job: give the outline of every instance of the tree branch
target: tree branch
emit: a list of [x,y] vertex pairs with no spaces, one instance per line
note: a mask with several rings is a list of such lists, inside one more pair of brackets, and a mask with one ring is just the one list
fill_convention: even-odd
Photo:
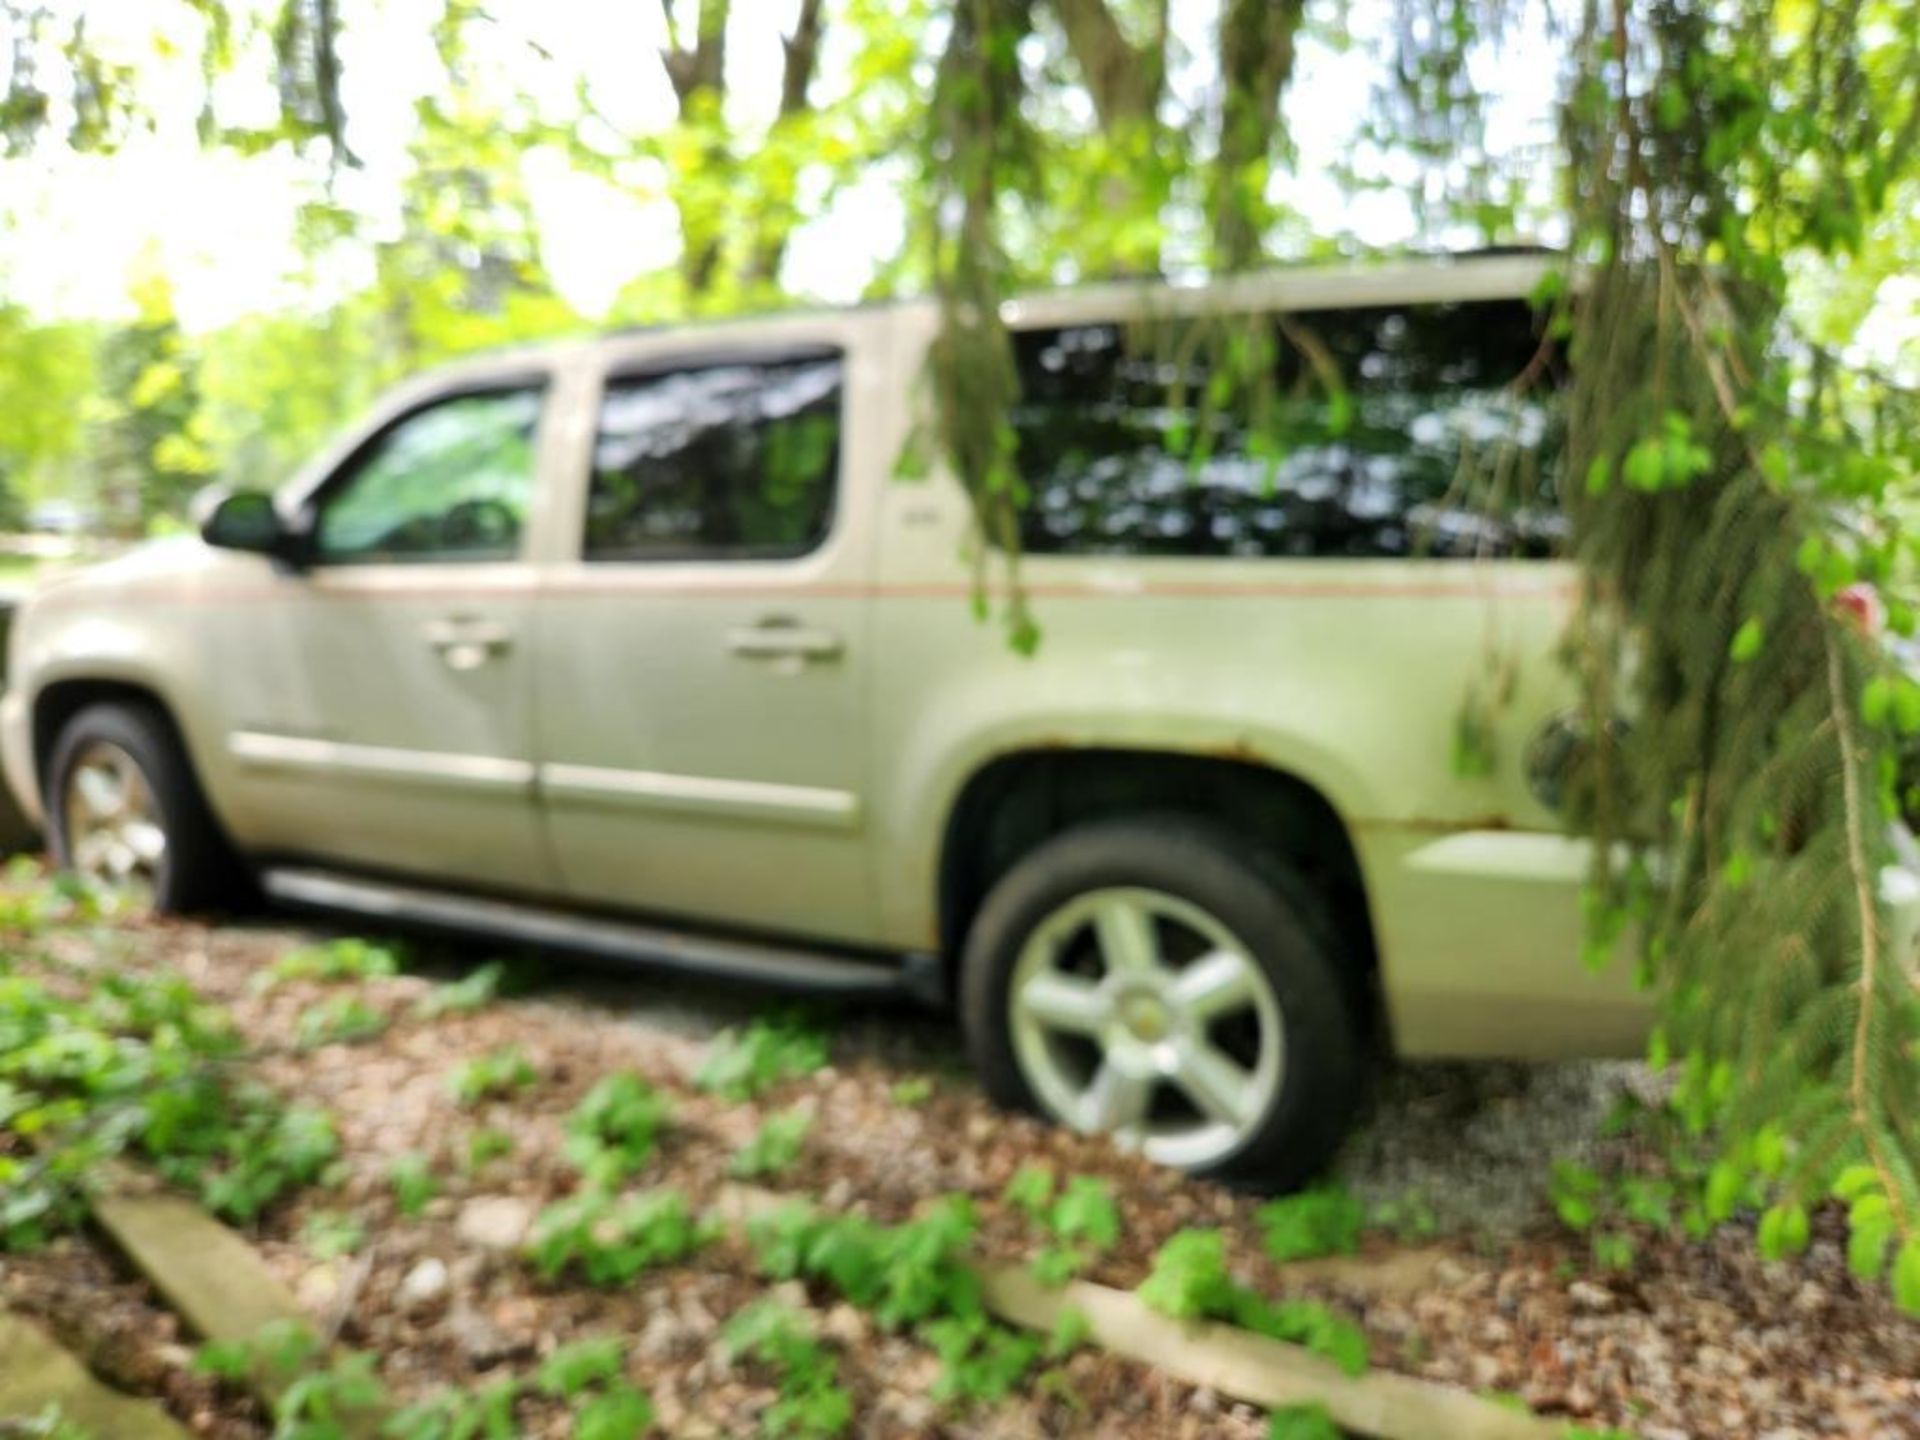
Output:
[[1110,130],[1126,123],[1150,123],[1156,115],[1165,80],[1164,43],[1166,10],[1161,7],[1159,44],[1136,46],[1129,40],[1105,0],[1054,0],[1054,6],[1103,128]]
[[808,93],[817,68],[819,47],[823,28],[822,0],[803,0],[793,35],[782,39],[785,55],[779,116],[786,118],[804,111],[808,104]]

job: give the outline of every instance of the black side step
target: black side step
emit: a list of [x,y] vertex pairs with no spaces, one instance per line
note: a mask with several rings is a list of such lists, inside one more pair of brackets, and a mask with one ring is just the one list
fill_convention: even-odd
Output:
[[650,965],[689,973],[735,979],[770,987],[847,997],[907,997],[938,1005],[945,1004],[944,987],[934,957],[913,954],[897,960],[856,959],[817,950],[707,935],[491,898],[476,897],[310,868],[270,868],[262,876],[262,887],[272,900],[294,907],[331,913],[346,912],[398,926],[485,937],[556,949],[631,964]]

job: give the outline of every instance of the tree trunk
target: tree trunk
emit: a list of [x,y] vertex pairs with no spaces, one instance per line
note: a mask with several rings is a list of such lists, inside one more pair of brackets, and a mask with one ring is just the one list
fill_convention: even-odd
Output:
[[[810,87],[817,69],[824,22],[822,0],[803,0],[793,35],[783,37],[784,59],[780,108],[775,123],[776,130],[808,112]],[[776,283],[796,218],[791,184],[780,195],[771,197],[755,221],[757,236],[747,278],[753,284]]]
[[1071,52],[1085,82],[1103,128],[1109,131],[1131,124],[1148,125],[1154,123],[1165,80],[1166,5],[1163,0],[1155,43],[1136,47],[1125,34],[1105,0],[1053,0]]
[[1304,0],[1227,0],[1221,28],[1221,70],[1223,91],[1218,142],[1209,206],[1215,270],[1225,272],[1248,268],[1259,258],[1264,224],[1265,161],[1280,127],[1279,104],[1295,62],[1295,37],[1304,13]]
[[[726,32],[731,0],[699,0],[694,35],[687,41],[676,35],[675,0],[661,0],[668,41],[661,60],[677,97],[681,124],[717,123],[724,103]],[[676,198],[682,233],[681,275],[689,297],[703,296],[712,286],[721,255],[721,229],[696,205]],[[712,137],[701,148],[699,168],[725,169],[730,160],[723,141]]]

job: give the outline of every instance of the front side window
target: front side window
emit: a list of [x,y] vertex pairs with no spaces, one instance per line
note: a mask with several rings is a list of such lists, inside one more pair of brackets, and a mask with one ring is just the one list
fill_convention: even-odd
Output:
[[536,476],[536,436],[543,395],[536,388],[461,395],[406,415],[376,438],[350,465],[322,499],[315,530],[315,559],[321,563],[488,562],[518,558]]
[[819,547],[831,527],[839,465],[843,362],[837,354],[769,361],[721,363],[667,373],[609,378],[602,407],[587,514],[584,553],[589,561],[794,558]]
[[[1022,538],[1030,553],[1341,558],[1548,556],[1566,533],[1557,495],[1563,422],[1556,400],[1558,358],[1542,341],[1531,306],[1519,300],[1354,308],[1152,329],[1100,325],[1028,332],[1015,336],[1023,394],[1014,418],[1020,470],[1030,492]],[[1240,356],[1231,369],[1211,363],[1222,354]]]

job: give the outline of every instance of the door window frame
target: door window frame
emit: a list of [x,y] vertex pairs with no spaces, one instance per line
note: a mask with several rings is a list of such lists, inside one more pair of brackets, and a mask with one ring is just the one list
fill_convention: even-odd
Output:
[[[546,453],[555,419],[556,377],[550,369],[532,367],[408,396],[397,408],[379,414],[366,430],[352,439],[344,453],[329,461],[319,478],[300,492],[293,508],[301,546],[300,568],[312,571],[345,572],[385,569],[430,570],[448,566],[476,567],[530,564],[534,561],[538,538],[535,531],[542,508],[547,466]],[[423,554],[413,559],[382,556],[359,559],[327,559],[317,551],[321,510],[354,476],[391,434],[422,414],[460,400],[519,394],[533,395],[538,402],[532,445],[532,467],[527,508],[514,554],[477,556]]]
[[[610,356],[601,365],[583,421],[584,463],[577,467],[577,513],[567,521],[572,531],[565,543],[566,559],[590,572],[662,570],[674,567],[790,567],[810,564],[833,551],[849,521],[849,446],[855,421],[853,383],[856,356],[854,342],[842,334],[823,334],[782,342],[698,344],[631,357]],[[602,421],[609,392],[619,384],[736,365],[759,366],[829,360],[839,364],[837,432],[834,446],[831,501],[826,529],[805,549],[786,553],[730,554],[720,551],[668,556],[593,556],[588,549],[588,532]]]

